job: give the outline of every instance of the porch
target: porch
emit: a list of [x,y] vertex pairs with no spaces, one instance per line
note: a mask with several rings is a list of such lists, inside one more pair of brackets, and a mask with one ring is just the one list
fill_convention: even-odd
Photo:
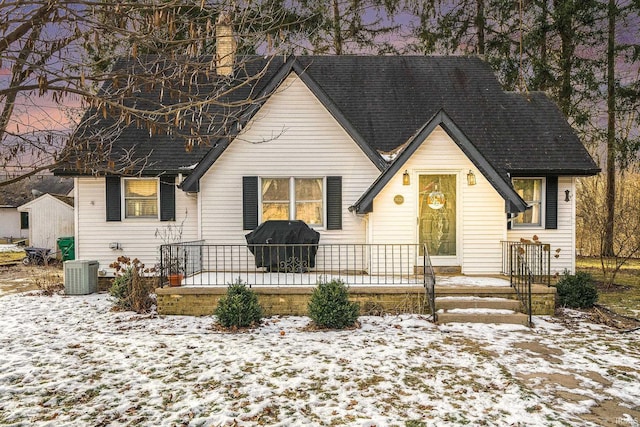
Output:
[[[157,290],[159,314],[194,315],[211,315],[230,283],[241,281],[251,287],[256,294],[267,315],[306,315],[308,302],[317,283],[321,281],[340,280],[349,285],[351,299],[360,303],[361,315],[376,315],[384,313],[420,313],[441,321],[471,321],[485,317],[488,310],[499,310],[498,322],[529,324],[531,314],[553,314],[555,307],[555,288],[533,283],[534,275],[527,273],[523,275],[526,260],[518,258],[517,248],[511,263],[521,269],[508,276],[481,277],[443,274],[436,276],[425,246],[414,244],[396,244],[374,245],[369,244],[267,245],[208,245],[201,241],[162,246],[161,251],[161,286]],[[180,286],[170,286],[169,277],[179,272]],[[476,315],[459,320],[461,312],[471,308]],[[516,319],[507,317],[507,310],[522,314]],[[519,285],[524,279],[524,286]]]

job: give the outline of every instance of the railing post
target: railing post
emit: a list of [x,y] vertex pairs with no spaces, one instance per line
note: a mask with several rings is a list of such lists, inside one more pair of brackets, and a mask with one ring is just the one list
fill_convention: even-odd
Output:
[[534,250],[526,245],[522,250],[518,244],[514,243],[511,247],[510,254],[511,262],[515,262],[515,268],[512,264],[510,279],[511,285],[515,290],[519,300],[526,311],[528,318],[529,326],[532,326],[532,285],[535,275],[530,266],[531,262],[535,262],[538,257],[538,251],[541,251],[541,247],[539,244]]
[[528,291],[528,320],[530,328],[533,325],[532,320],[532,281],[530,275],[529,278],[527,285]]
[[159,282],[159,287],[163,287],[164,285],[165,273],[164,267],[164,263],[165,245],[161,245],[160,248],[160,264],[159,268],[160,268],[159,274],[159,278],[160,284]]
[[549,244],[549,249],[547,252],[547,259],[546,270],[547,282],[547,286],[550,287],[551,285],[551,273],[550,269],[551,251],[551,247]]

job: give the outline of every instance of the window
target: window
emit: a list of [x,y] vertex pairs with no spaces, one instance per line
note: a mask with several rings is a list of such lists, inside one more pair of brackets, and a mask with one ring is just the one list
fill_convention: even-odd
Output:
[[542,211],[544,188],[545,183],[543,178],[515,178],[512,180],[514,189],[520,196],[530,207],[524,212],[519,213],[513,220],[513,226],[543,226],[543,209]]
[[268,220],[286,220],[290,219],[290,198],[289,183],[290,179],[286,178],[262,178],[262,217],[263,221]]
[[[259,220],[276,219],[268,215],[280,216],[287,219],[291,218],[290,212],[294,212],[300,219],[313,221],[303,217],[310,212],[315,212],[320,219],[319,223],[327,230],[341,230],[344,207],[344,202],[342,196],[342,176],[328,176],[324,178],[317,178],[297,179],[292,185],[293,178],[260,178],[256,176],[243,176],[242,181],[242,224],[244,230],[253,230],[258,226]],[[296,187],[294,183],[298,181],[299,195],[298,205],[292,206],[292,201],[295,201],[295,193],[291,197],[291,189]],[[277,183],[279,187],[284,184],[285,190],[281,196],[282,187],[277,191],[272,185]],[[326,205],[322,205],[323,201]]]
[[106,203],[105,218],[107,222],[121,221],[123,212],[122,205],[126,206],[125,215],[129,218],[143,218],[158,219],[162,221],[175,221],[175,176],[169,175],[163,175],[158,178],[123,178],[119,176],[105,176],[105,189]]
[[262,221],[271,220],[301,220],[310,225],[323,226],[323,178],[262,178],[262,206],[261,210],[262,216]]
[[20,212],[20,228],[24,230],[29,228],[29,213],[27,212]]
[[158,179],[124,179],[124,194],[125,218],[158,218]]

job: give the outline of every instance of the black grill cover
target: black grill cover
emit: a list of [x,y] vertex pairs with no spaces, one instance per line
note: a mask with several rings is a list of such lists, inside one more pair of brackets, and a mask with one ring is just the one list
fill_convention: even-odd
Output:
[[267,271],[290,272],[304,272],[315,266],[315,260],[320,234],[311,228],[303,221],[271,220],[263,223],[250,233],[245,236],[250,251],[254,254],[256,267],[266,267]]

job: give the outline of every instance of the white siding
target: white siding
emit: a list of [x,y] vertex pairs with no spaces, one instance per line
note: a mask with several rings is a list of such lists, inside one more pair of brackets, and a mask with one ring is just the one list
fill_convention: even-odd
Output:
[[0,207],[0,238],[28,238],[28,229],[21,230],[20,215],[16,207]]
[[[458,214],[457,223],[458,253],[455,260],[440,260],[440,265],[460,265],[464,274],[496,274],[500,272],[502,259],[501,241],[507,239],[531,238],[520,230],[507,233],[503,199],[480,173],[442,128],[437,127],[402,169],[376,197],[373,213],[364,216],[348,213],[348,207],[355,202],[379,175],[377,168],[304,84],[292,74],[265,104],[244,131],[226,150],[201,179],[198,197],[176,191],[176,225],[181,223],[186,209],[188,213],[184,225],[183,240],[204,239],[210,244],[244,244],[248,230],[243,230],[242,205],[242,176],[283,177],[311,177],[342,176],[342,230],[319,229],[322,243],[417,243],[417,186],[419,173],[437,173],[456,174],[458,181]],[[75,203],[78,208],[76,238],[77,258],[99,260],[103,269],[121,255],[139,258],[150,266],[158,261],[158,247],[162,242],[153,235],[167,224],[159,221],[139,220],[105,221],[105,186],[103,178],[78,178]],[[560,178],[559,183],[559,205],[558,230],[535,230],[542,240],[562,249],[560,261],[551,263],[554,268],[573,269],[575,201],[564,203],[564,190],[568,188],[575,192],[572,178]],[[475,173],[478,185],[468,186],[465,176],[470,169]],[[411,174],[411,186],[402,186],[402,174],[405,169]],[[123,249],[118,251],[109,249],[109,242],[119,242]],[[395,195],[404,196],[404,203],[400,205],[393,202]]]
[[[100,261],[100,268],[109,271],[108,266],[120,256],[140,259],[147,266],[152,266],[159,262],[159,245],[163,243],[161,239],[155,237],[156,230],[161,230],[169,224],[177,227],[184,221],[182,236],[183,241],[198,239],[197,232],[196,198],[176,189],[176,221],[172,222],[144,219],[122,219],[121,221],[107,222],[105,213],[106,207],[105,182],[104,178],[77,178],[76,183],[77,190],[76,195],[77,220],[76,241],[76,258],[96,260]],[[118,242],[121,246],[122,250],[113,250],[108,247],[111,242]]]
[[[574,274],[575,270],[575,179],[571,177],[559,177],[558,182],[558,203],[557,229],[544,229],[544,227],[526,228],[514,228],[508,231],[508,241],[519,241],[520,238],[531,239],[536,235],[542,243],[547,243],[551,245],[551,272],[561,274],[566,270]],[[571,198],[569,202],[565,202],[565,190],[569,190]],[[555,258],[556,250],[559,249],[558,258]]]
[[[434,265],[460,265],[464,274],[495,274],[501,272],[501,242],[506,236],[506,223],[504,209],[504,201],[501,197],[442,128],[437,127],[388,185],[374,200],[374,211],[370,216],[370,235],[371,243],[417,243],[417,227],[418,175],[422,173],[437,173],[456,174],[458,182],[458,211],[457,232],[459,253],[457,260],[433,258]],[[476,174],[477,183],[474,187],[467,184],[466,175],[470,169]],[[411,185],[402,186],[402,174],[406,168],[411,177]],[[405,203],[398,205],[393,202],[395,195],[402,195]]]
[[49,195],[44,195],[33,201],[28,203],[23,209],[29,213],[29,245],[34,247],[45,248],[49,248],[53,252],[57,251],[57,239],[60,237],[69,237],[74,235],[74,208],[67,204]]
[[368,158],[310,91],[294,74],[286,79],[279,91],[268,100],[240,137],[233,141],[223,154],[201,179],[201,196],[202,237],[212,244],[244,244],[247,231],[243,230],[242,211],[242,176],[280,177],[311,177],[342,176],[343,230],[331,230],[317,229],[321,234],[320,243],[365,243],[365,227],[363,218],[349,213],[347,208],[357,200],[380,173]]

